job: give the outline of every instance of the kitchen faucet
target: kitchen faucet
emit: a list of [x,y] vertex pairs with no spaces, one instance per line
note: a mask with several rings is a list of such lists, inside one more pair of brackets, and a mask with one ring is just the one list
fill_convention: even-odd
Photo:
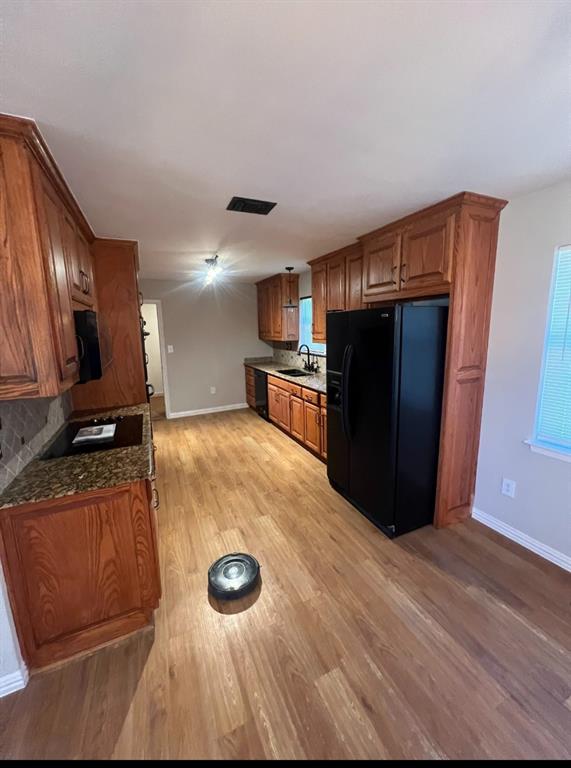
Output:
[[304,364],[304,369],[310,372],[314,373],[318,371],[318,366],[316,362],[311,362],[310,355],[310,350],[307,344],[302,344],[299,348],[297,354],[301,356],[304,347],[307,351],[307,360]]

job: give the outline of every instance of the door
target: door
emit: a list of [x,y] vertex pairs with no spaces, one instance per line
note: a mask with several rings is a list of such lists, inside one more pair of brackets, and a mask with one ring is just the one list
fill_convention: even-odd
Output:
[[51,281],[50,299],[52,315],[54,322],[55,337],[60,380],[71,384],[77,379],[79,370],[78,349],[68,277],[62,232],[63,217],[61,211],[61,205],[55,193],[44,179],[43,182],[39,188],[42,199],[39,204],[42,233]]
[[322,343],[326,341],[326,286],[327,282],[326,275],[326,264],[321,263],[312,267],[311,273],[312,279],[312,341]]
[[279,424],[281,416],[281,403],[278,388],[272,384],[268,384],[268,413],[270,420],[277,424]]
[[379,296],[399,290],[398,275],[400,264],[401,236],[400,232],[390,232],[363,241],[363,296],[369,298]]
[[292,436],[303,442],[305,440],[304,417],[303,400],[295,396],[290,396],[289,404],[290,408],[290,432]]
[[346,295],[345,308],[348,310],[362,309],[363,305],[362,299],[363,267],[362,249],[360,247],[356,252],[347,256],[346,261]]
[[343,395],[347,411],[347,429],[350,439],[350,462],[349,497],[356,506],[378,524],[389,526],[394,524],[394,492],[396,437],[396,419],[398,378],[397,373],[400,320],[400,307],[390,306],[386,308],[357,311],[349,314],[350,340],[349,344],[350,354],[346,355],[342,376],[344,383]]
[[402,289],[415,289],[436,286],[442,284],[445,290],[451,279],[451,272],[453,257],[455,221],[457,217],[455,213],[446,212],[426,219],[421,219],[407,228],[403,234],[402,249],[402,261],[400,271],[400,281]]
[[305,444],[317,453],[320,453],[321,445],[320,407],[304,400],[304,418]]
[[327,311],[341,311],[345,310],[345,287],[346,283],[345,268],[345,256],[342,254],[326,261],[326,278],[327,298],[326,307]]

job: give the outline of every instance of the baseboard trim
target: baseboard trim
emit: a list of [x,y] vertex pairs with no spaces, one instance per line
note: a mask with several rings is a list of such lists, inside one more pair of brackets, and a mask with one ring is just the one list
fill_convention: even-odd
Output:
[[475,507],[472,508],[472,517],[476,520],[487,526],[511,540],[532,551],[543,558],[557,565],[567,571],[571,572],[571,557],[533,538],[498,519],[482,511]]
[[179,412],[172,412],[166,417],[169,419],[174,419],[202,415],[248,408],[248,404],[244,402],[245,403],[240,403],[210,408],[201,409]]
[[25,665],[22,664],[21,668],[15,672],[0,677],[0,698],[8,695],[26,687],[29,677],[28,671]]

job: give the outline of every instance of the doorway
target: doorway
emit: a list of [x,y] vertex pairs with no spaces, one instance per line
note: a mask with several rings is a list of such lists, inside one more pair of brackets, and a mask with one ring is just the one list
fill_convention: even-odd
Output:
[[153,420],[166,419],[167,408],[165,402],[165,374],[162,350],[162,336],[161,309],[159,301],[145,301],[140,308],[145,324],[145,330],[148,334],[145,338],[145,347],[147,371],[147,381],[153,388],[153,393],[150,398],[151,415]]

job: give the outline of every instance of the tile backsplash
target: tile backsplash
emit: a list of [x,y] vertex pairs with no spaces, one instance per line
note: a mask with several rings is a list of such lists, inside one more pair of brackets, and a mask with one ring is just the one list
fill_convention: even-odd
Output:
[[6,401],[0,402],[0,493],[37,454],[64,423],[71,410],[69,394],[65,393],[61,397]]
[[[273,359],[290,367],[301,368],[306,360],[306,353],[301,356],[297,354],[297,345],[292,342],[273,342]],[[321,372],[325,371],[325,357],[311,354],[311,361],[317,361]]]

